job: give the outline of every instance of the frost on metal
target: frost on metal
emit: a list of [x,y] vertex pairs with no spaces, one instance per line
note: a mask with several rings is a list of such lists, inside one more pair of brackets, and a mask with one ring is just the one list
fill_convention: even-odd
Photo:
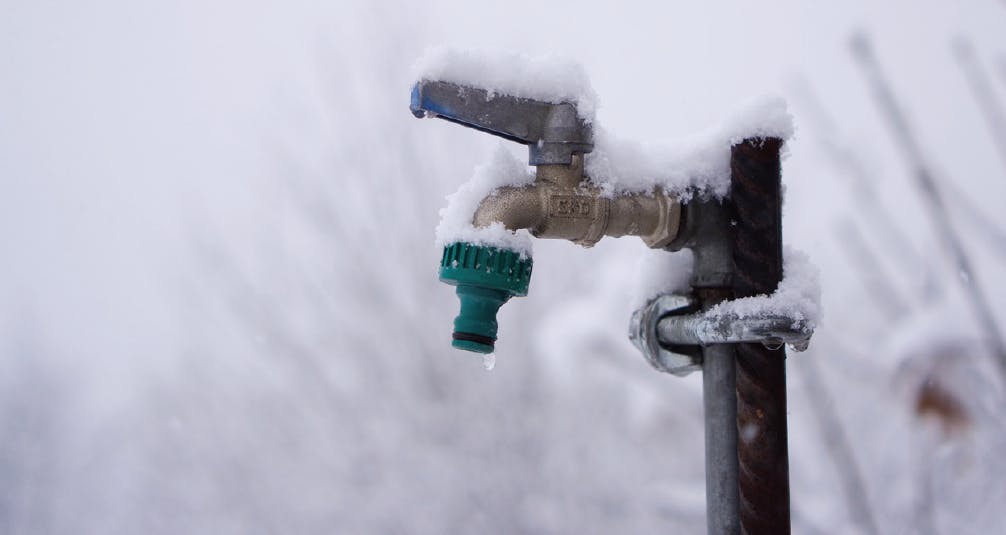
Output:
[[473,216],[482,200],[500,187],[528,185],[533,182],[534,177],[527,165],[512,155],[505,147],[500,145],[489,163],[477,167],[472,178],[454,193],[447,197],[447,206],[440,211],[440,222],[436,229],[436,243],[438,247],[444,247],[453,243],[462,242],[514,250],[525,256],[530,254],[532,246],[529,233],[525,230],[514,232],[507,230],[502,223],[497,222],[487,227],[475,228],[472,223]]
[[819,270],[810,261],[806,254],[787,246],[784,251],[784,277],[773,294],[742,298],[724,302],[712,307],[705,315],[711,319],[732,318],[760,318],[772,316],[779,316],[793,319],[795,329],[800,324],[811,330],[816,327],[821,317]]
[[593,182],[610,195],[622,193],[651,191],[656,187],[686,199],[695,193],[711,195],[721,199],[728,193],[730,182],[730,148],[745,139],[775,137],[787,140],[794,134],[794,124],[783,98],[768,97],[750,101],[737,108],[723,123],[697,135],[681,140],[644,143],[619,139],[603,129],[595,128],[595,149],[586,160],[587,173]]
[[487,90],[491,96],[498,93],[553,103],[568,102],[575,105],[581,118],[589,123],[593,121],[597,103],[596,95],[583,68],[579,63],[557,55],[533,56],[505,51],[464,50],[441,47],[428,48],[425,53],[413,66],[414,80],[438,80]]

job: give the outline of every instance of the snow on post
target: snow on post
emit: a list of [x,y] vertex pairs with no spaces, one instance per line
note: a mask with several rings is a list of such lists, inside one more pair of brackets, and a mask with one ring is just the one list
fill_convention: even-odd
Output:
[[587,173],[593,182],[610,195],[651,191],[660,188],[685,200],[696,194],[722,198],[728,193],[730,182],[730,161],[731,147],[745,139],[774,137],[786,140],[792,137],[794,130],[793,122],[783,98],[769,97],[750,101],[737,108],[723,123],[686,139],[643,143],[620,139],[601,129],[595,128],[595,149],[586,160]]
[[740,319],[779,316],[791,319],[796,329],[801,322],[809,330],[815,329],[821,317],[819,271],[810,261],[806,254],[791,247],[784,247],[784,277],[773,294],[741,298],[723,302],[713,307],[704,314],[711,318],[733,318]]

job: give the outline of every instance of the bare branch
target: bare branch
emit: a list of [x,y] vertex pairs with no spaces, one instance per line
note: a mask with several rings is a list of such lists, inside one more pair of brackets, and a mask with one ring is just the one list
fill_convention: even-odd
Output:
[[858,153],[842,137],[833,118],[829,114],[811,85],[803,78],[798,78],[793,84],[794,93],[802,104],[804,113],[802,119],[808,121],[819,135],[814,136],[832,165],[850,180],[849,186],[855,196],[858,205],[873,224],[871,228],[878,230],[877,236],[881,238],[889,251],[894,251],[903,268],[915,270],[929,262],[913,246],[911,241],[888,210],[880,203],[875,186],[875,178],[867,169]]
[[973,96],[979,107],[988,127],[999,156],[1004,166],[1006,166],[1006,116],[993,91],[992,87],[981,66],[970,41],[963,37],[958,37],[953,41],[952,46],[954,56],[964,75],[967,80]]
[[904,317],[909,310],[908,304],[885,272],[878,258],[869,247],[854,221],[850,219],[844,219],[836,228],[839,243],[846,249],[848,258],[857,265],[857,272],[870,295],[879,306],[884,309],[889,319],[894,320]]
[[825,447],[834,462],[853,521],[861,527],[863,533],[872,534],[879,533],[875,518],[871,508],[863,478],[857,462],[850,442],[844,431],[841,421],[834,409],[834,403],[823,381],[815,358],[802,359],[801,365],[795,367],[810,393],[807,399],[815,416],[814,420],[818,423]]
[[1006,343],[996,321],[993,308],[988,300],[958,233],[954,227],[930,166],[905,117],[875,56],[868,36],[859,32],[851,39],[851,50],[873,91],[876,99],[910,167],[925,201],[941,244],[949,253],[958,273],[963,289],[969,297],[967,301],[986,336],[989,345],[999,365],[1002,378],[1006,384]]

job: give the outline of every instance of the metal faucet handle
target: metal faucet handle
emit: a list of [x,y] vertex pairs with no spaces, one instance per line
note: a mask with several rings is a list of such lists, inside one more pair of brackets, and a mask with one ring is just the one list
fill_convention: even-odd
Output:
[[590,153],[593,148],[592,126],[580,117],[574,104],[568,102],[552,103],[493,92],[480,88],[442,81],[423,80],[416,83],[412,90],[410,109],[417,118],[437,117],[529,146],[529,165],[570,165],[574,154]]

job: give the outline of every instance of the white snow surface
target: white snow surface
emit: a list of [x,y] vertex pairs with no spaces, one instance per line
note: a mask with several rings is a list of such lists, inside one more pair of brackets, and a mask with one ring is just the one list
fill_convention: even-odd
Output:
[[487,90],[490,94],[501,93],[553,103],[568,102],[574,103],[581,118],[588,122],[593,122],[597,105],[596,95],[582,66],[576,61],[557,55],[547,55],[535,56],[507,51],[479,50],[467,50],[439,46],[428,48],[413,66],[414,80],[436,80],[461,84]]
[[797,321],[806,321],[811,329],[816,327],[821,317],[819,269],[810,262],[808,255],[791,247],[786,247],[784,251],[784,277],[773,294],[742,298],[725,302],[715,306],[705,313],[712,318],[732,317],[746,318],[770,315],[781,315]]
[[481,201],[499,187],[528,185],[533,182],[534,176],[526,165],[511,154],[504,145],[500,145],[489,163],[476,167],[473,177],[454,193],[447,197],[448,205],[440,210],[441,219],[436,229],[436,243],[439,248],[458,242],[466,242],[478,245],[484,245],[517,251],[525,256],[531,254],[532,246],[530,236],[526,230],[511,232],[498,222],[488,227],[476,228],[472,225],[472,218]]
[[723,123],[686,139],[652,142],[642,142],[620,139],[603,129],[595,129],[595,150],[586,158],[586,170],[592,181],[610,195],[621,193],[652,191],[659,188],[687,199],[696,193],[710,195],[721,198],[728,193],[730,181],[730,148],[745,139],[775,137],[787,140],[794,134],[793,120],[784,99],[777,97],[762,97],[747,102],[737,107]]

